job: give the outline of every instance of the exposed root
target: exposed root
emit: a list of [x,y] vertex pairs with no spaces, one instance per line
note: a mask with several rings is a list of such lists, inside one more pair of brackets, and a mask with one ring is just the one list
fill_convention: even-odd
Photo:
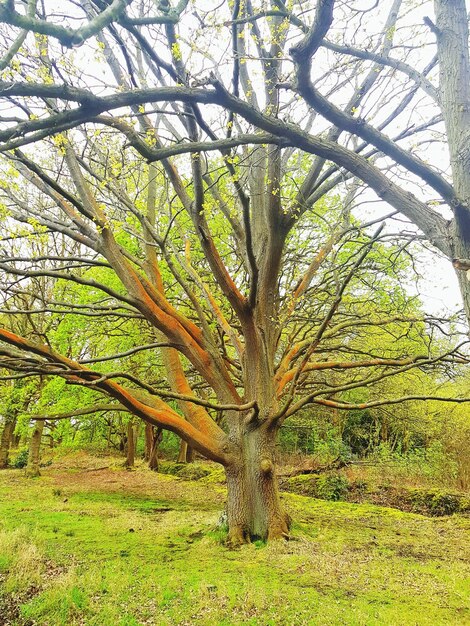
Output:
[[230,548],[234,549],[251,542],[251,538],[250,534],[247,529],[240,525],[236,525],[229,529],[226,545]]
[[286,512],[280,518],[272,522],[268,530],[268,534],[267,538],[268,542],[280,540],[289,540],[289,531],[291,524],[291,520],[290,516]]

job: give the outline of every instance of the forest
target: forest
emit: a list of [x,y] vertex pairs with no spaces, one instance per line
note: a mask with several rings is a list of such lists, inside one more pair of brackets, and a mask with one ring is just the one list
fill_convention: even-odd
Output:
[[204,624],[208,626],[302,624],[470,624],[470,69],[468,9],[464,0],[291,0],[64,0],[1,0],[0,21],[0,626]]

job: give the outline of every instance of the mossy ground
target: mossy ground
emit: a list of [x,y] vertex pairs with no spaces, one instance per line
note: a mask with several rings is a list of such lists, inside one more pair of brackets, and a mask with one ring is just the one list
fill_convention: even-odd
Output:
[[[282,496],[294,520],[291,542],[269,545],[253,544],[232,552],[223,545],[224,534],[215,525],[223,507],[224,488],[208,477],[195,482],[142,470],[132,472],[110,467],[93,471],[81,464],[81,469],[47,468],[40,479],[26,479],[18,469],[0,472],[0,611],[5,623],[17,626],[121,626],[156,625],[258,626],[333,625],[470,625],[470,518],[464,515],[430,518],[371,505],[328,502],[292,494]],[[100,460],[94,466],[107,464]]]

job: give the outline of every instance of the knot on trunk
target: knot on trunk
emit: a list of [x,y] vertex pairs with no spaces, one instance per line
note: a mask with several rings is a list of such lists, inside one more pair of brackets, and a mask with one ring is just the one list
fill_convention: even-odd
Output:
[[273,465],[272,461],[268,458],[264,458],[263,460],[262,458],[260,465],[261,471],[265,474],[271,474],[273,471]]

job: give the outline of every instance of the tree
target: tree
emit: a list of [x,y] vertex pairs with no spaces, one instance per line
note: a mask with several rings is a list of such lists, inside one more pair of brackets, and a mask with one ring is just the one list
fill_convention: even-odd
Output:
[[[8,106],[0,133],[5,183],[1,186],[7,230],[22,222],[27,237],[50,236],[57,244],[57,254],[24,256],[20,245],[0,262],[0,269],[16,281],[44,276],[81,285],[91,295],[82,313],[97,306],[112,313],[145,320],[150,343],[133,347],[134,352],[159,349],[170,388],[162,388],[126,371],[105,371],[72,346],[70,352],[32,341],[6,329],[0,330],[3,357],[2,365],[23,375],[55,375],[111,396],[134,415],[155,426],[174,431],[199,452],[224,466],[227,475],[229,534],[234,544],[254,536],[277,538],[288,534],[288,519],[280,504],[275,477],[275,438],[285,420],[310,403],[347,410],[399,401],[395,397],[353,404],[343,394],[371,385],[393,374],[443,361],[466,362],[465,355],[427,339],[425,353],[403,354],[398,341],[393,351],[362,354],[350,340],[374,325],[424,336],[422,317],[403,296],[391,307],[361,308],[362,299],[371,299],[370,283],[387,273],[373,253],[378,244],[387,261],[401,259],[399,248],[384,243],[391,235],[379,227],[372,235],[375,220],[363,229],[352,214],[361,181],[415,223],[439,250],[463,263],[468,256],[465,229],[466,205],[458,187],[399,144],[439,123],[433,118],[398,133],[397,142],[383,134],[421,88],[429,98],[436,88],[405,61],[390,58],[401,2],[394,2],[374,53],[351,50],[325,40],[334,16],[350,9],[322,0],[307,14],[308,24],[278,0],[268,9],[236,1],[209,14],[195,2],[191,15],[184,0],[174,9],[169,3],[98,1],[67,5],[71,17],[84,20],[79,29],[58,23],[59,18],[30,2],[24,15],[11,0],[0,6],[0,19],[31,34],[6,35],[5,76],[0,92]],[[387,119],[375,126],[358,115],[376,89],[393,84],[396,71],[406,78],[405,92],[385,106]],[[340,59],[313,83],[312,59],[327,48]],[[425,200],[428,193],[436,194],[456,212],[453,226]],[[425,190],[414,193],[396,179],[404,167]],[[330,87],[345,58],[359,58],[367,64],[354,61],[344,74],[344,83]],[[103,79],[89,76],[90,54],[101,59]],[[76,59],[61,48],[86,42]],[[75,316],[82,305],[68,299],[66,305]],[[333,124],[319,136],[320,116]],[[344,200],[327,196],[338,184]],[[353,8],[349,22],[363,19]],[[335,99],[348,101],[344,109],[333,103]],[[127,350],[108,359],[119,360]],[[320,94],[330,89],[330,100]]]

